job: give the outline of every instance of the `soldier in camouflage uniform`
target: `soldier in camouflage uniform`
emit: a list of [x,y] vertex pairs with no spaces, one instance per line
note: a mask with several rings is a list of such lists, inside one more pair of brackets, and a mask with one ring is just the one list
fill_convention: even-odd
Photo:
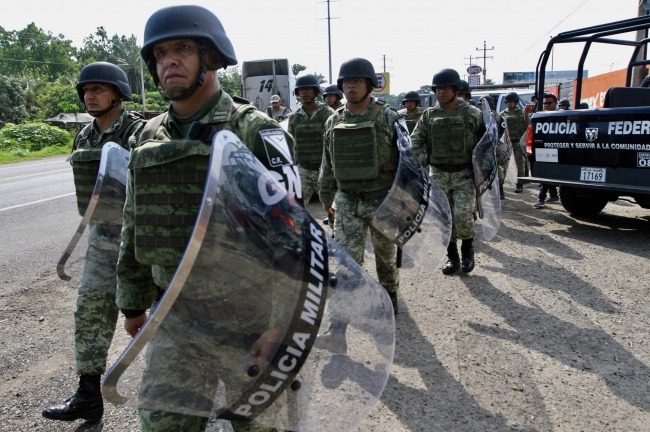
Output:
[[296,79],[295,95],[301,100],[301,107],[288,118],[288,131],[295,139],[296,162],[298,165],[302,188],[302,194],[305,205],[309,204],[313,194],[318,192],[318,180],[323,151],[323,144],[324,126],[327,119],[334,111],[325,104],[317,101],[316,98],[320,92],[320,86],[317,78],[313,75],[305,75]]
[[[515,162],[517,169],[517,177],[525,177],[526,157],[525,151],[519,143],[520,140],[526,131],[526,123],[523,110],[519,106],[519,95],[515,92],[510,92],[505,96],[505,100],[507,108],[499,113],[498,123],[500,124],[505,119],[509,136],[512,144]],[[517,181],[514,193],[519,193],[523,192],[523,184]]]
[[406,93],[401,103],[406,107],[398,111],[398,114],[404,118],[406,122],[409,133],[412,133],[423,111],[423,110],[420,106],[421,101],[419,95],[416,91],[411,91]]
[[343,97],[343,94],[336,84],[331,85],[326,87],[323,94],[324,99],[327,105],[335,111],[343,105],[342,101]]
[[[78,391],[62,404],[47,408],[41,413],[47,419],[70,421],[81,418],[91,421],[99,421],[103,414],[103,403],[100,387],[100,377],[105,372],[107,353],[114,334],[118,313],[115,303],[116,275],[115,269],[120,241],[120,225],[91,224],[89,228],[88,245],[76,303],[75,320],[75,346],[76,370],[80,378]],[[81,71],[76,87],[80,100],[95,120],[80,131],[75,139],[72,153],[69,159],[72,165],[79,213],[83,216],[89,203],[98,172],[102,146],[111,140],[129,150],[128,139],[138,135],[144,125],[144,120],[126,111],[122,106],[122,100],[131,100],[131,91],[126,74],[117,66],[103,61],[86,65]]]
[[395,123],[400,115],[382,101],[374,100],[369,93],[378,85],[374,68],[368,60],[361,58],[354,58],[342,64],[337,82],[338,88],[342,90],[347,100],[345,107],[337,110],[327,121],[325,128],[325,144],[320,180],[320,199],[331,220],[334,215],[333,203],[336,209],[334,228],[334,237],[356,262],[363,265],[366,237],[369,229],[375,252],[377,273],[380,284],[386,289],[393,303],[395,313],[397,313],[397,293],[399,285],[399,276],[396,264],[396,246],[371,225],[372,215],[387,195],[395,176],[399,159]]
[[[471,272],[475,266],[473,245],[476,197],[472,166],[472,150],[485,131],[481,112],[456,94],[461,85],[459,73],[452,69],[443,69],[433,76],[432,89],[436,94],[437,102],[434,106],[426,109],[411,136],[413,147],[422,164],[430,167],[430,173],[449,199],[452,215],[452,233],[447,252],[448,260],[442,268],[443,274],[452,275],[460,268],[465,273]],[[462,240],[461,250],[462,263],[458,253],[457,240]]]
[[[211,11],[199,6],[188,5],[163,8],[154,13],[146,23],[141,54],[156,84],[160,85],[165,95],[171,102],[168,111],[150,121],[133,149],[129,170],[122,236],[117,272],[117,304],[125,317],[125,329],[134,336],[147,319],[146,311],[169,284],[181,259],[196,220],[208,172],[211,137],[217,130],[228,130],[237,135],[266,167],[275,172],[291,196],[299,200],[301,192],[299,174],[293,163],[293,138],[283,131],[279,124],[242,99],[230,96],[221,89],[217,74],[218,69],[237,64],[233,47],[219,19]],[[185,338],[185,334],[157,334],[156,362],[148,362],[142,381],[141,392],[152,386],[162,386],[174,390],[183,379],[185,365],[176,361],[175,341]],[[203,417],[141,408],[139,412],[142,431],[204,431],[209,420]],[[287,157],[270,159],[265,150],[276,143],[286,144]],[[269,348],[277,343],[278,334],[266,332],[257,341]],[[269,430],[233,422],[234,431]],[[219,371],[207,370],[205,364],[195,364],[196,371],[214,377]],[[224,288],[215,282],[207,287],[218,293]],[[153,275],[154,283],[149,283],[149,275]]]
[[470,87],[468,82],[464,80],[461,80],[461,86],[459,90],[458,91],[457,96],[463,99],[469,103],[472,101]]

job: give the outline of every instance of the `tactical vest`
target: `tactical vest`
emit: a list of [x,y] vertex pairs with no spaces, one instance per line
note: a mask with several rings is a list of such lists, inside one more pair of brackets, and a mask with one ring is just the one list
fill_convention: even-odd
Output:
[[523,111],[519,110],[511,111],[505,110],[501,112],[501,116],[505,118],[509,135],[512,142],[518,141],[525,132],[526,128],[523,118],[524,118]]
[[302,166],[307,169],[319,169],[321,164],[323,149],[323,142],[324,124],[319,120],[315,121],[311,121],[302,116],[296,115],[293,120],[297,123],[294,128],[296,146],[295,151],[297,164]]
[[413,114],[408,114],[406,109],[404,109],[397,112],[405,119],[405,120],[409,134],[413,132],[418,121],[421,116],[423,111],[419,110],[417,113]]
[[[79,135],[79,139],[75,144],[75,148],[69,158],[72,166],[79,216],[83,216],[90,202],[97,178],[99,170],[102,148],[84,147],[92,130],[92,122],[83,128]],[[112,133],[108,136],[106,142],[112,141],[120,145],[124,148],[128,150],[128,133],[125,134],[135,122],[140,118],[130,112],[125,118],[120,128]]]
[[[135,242],[135,255],[138,262],[147,265],[178,266],[188,243],[202,202],[204,189],[208,173],[211,149],[210,142],[187,138],[165,141],[145,139],[154,136],[147,124],[139,140],[143,143],[132,150],[129,166],[133,176],[135,219],[134,224]],[[214,130],[230,130],[242,114],[256,109],[251,105],[233,104],[233,114],[229,121],[210,123]]]
[[465,109],[460,113],[455,112],[450,114],[445,113],[441,116],[435,116],[430,118],[429,127],[429,136],[431,137],[432,147],[429,157],[429,162],[434,165],[437,164],[451,164],[456,165],[471,164],[472,158],[472,151],[477,139],[473,130],[469,127],[472,123],[470,117],[469,109]]
[[383,120],[383,115],[379,117],[381,121],[374,121],[382,111],[383,101],[374,101],[370,113],[366,119],[361,118],[357,123],[344,122],[343,109],[338,109],[334,115],[332,130],[332,141],[330,151],[334,175],[341,189],[370,190],[375,190],[390,186],[393,181],[392,173],[396,170],[398,158],[397,148],[386,134],[386,127]]

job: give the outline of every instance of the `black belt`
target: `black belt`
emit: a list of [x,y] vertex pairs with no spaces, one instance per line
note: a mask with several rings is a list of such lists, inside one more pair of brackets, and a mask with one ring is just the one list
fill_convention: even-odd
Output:
[[432,166],[442,171],[447,172],[456,172],[471,168],[471,166],[467,164],[432,164]]
[[370,200],[382,198],[386,196],[390,188],[383,188],[378,190],[370,191],[364,191],[344,190],[340,191],[352,197],[364,200]]

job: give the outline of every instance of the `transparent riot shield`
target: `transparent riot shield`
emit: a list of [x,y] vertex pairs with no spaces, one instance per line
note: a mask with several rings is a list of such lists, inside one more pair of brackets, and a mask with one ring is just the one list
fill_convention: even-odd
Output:
[[404,119],[400,118],[395,125],[397,131],[400,159],[394,182],[387,196],[375,212],[372,219],[373,226],[398,246],[422,269],[432,269],[444,258],[451,235],[451,215],[450,206],[445,195],[433,179],[428,174],[426,168],[422,167],[412,149],[412,144]]
[[487,101],[483,101],[482,108],[484,122],[486,127],[486,131],[473,150],[472,161],[477,200],[477,208],[483,233],[485,240],[491,240],[496,234],[500,225],[501,214],[500,197],[498,183],[497,158],[498,131],[495,117],[490,110]]
[[65,265],[78,243],[88,224],[98,224],[121,225],[126,191],[125,187],[127,175],[127,169],[130,156],[130,152],[114,142],[107,142],[102,148],[98,174],[91,198],[77,229],[57,264],[57,275],[64,280],[71,280],[70,276],[65,273]]
[[[394,351],[394,323],[390,299],[383,288],[355,263],[284,189],[233,133],[221,131],[213,139],[209,173],[199,214],[186,251],[169,285],[145,324],[104,377],[102,393],[108,401],[140,408],[206,417],[211,416],[293,431],[344,431],[354,429],[376,405],[388,379]],[[315,341],[334,321],[345,324],[345,353],[315,347]]]
[[507,119],[505,116],[500,120],[502,121],[501,128],[503,132],[498,142],[497,149],[497,160],[498,164],[502,166],[504,171],[504,175],[507,175],[507,171],[509,166],[509,162],[513,154],[513,148],[511,138],[510,138],[507,126]]

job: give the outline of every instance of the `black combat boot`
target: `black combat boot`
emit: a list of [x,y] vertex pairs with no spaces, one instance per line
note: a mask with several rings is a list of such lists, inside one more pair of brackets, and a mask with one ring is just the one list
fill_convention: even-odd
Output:
[[390,292],[388,293],[392,303],[394,313],[395,317],[398,313],[398,307],[397,296],[397,292]]
[[465,273],[469,273],[474,269],[475,265],[473,243],[473,239],[463,239],[461,246],[461,254],[462,258],[461,263],[461,271]]
[[449,243],[447,250],[447,256],[448,260],[444,265],[442,269],[443,274],[448,275],[454,274],[458,270],[460,266],[460,259],[457,248],[457,243],[454,241]]
[[100,375],[81,375],[77,392],[71,398],[67,399],[64,403],[44,409],[42,412],[43,417],[54,420],[69,421],[77,420],[81,418],[91,422],[97,422],[102,418],[104,409],[102,396],[100,386]]
[[523,191],[523,184],[521,183],[517,183],[514,192],[517,193],[522,193]]

